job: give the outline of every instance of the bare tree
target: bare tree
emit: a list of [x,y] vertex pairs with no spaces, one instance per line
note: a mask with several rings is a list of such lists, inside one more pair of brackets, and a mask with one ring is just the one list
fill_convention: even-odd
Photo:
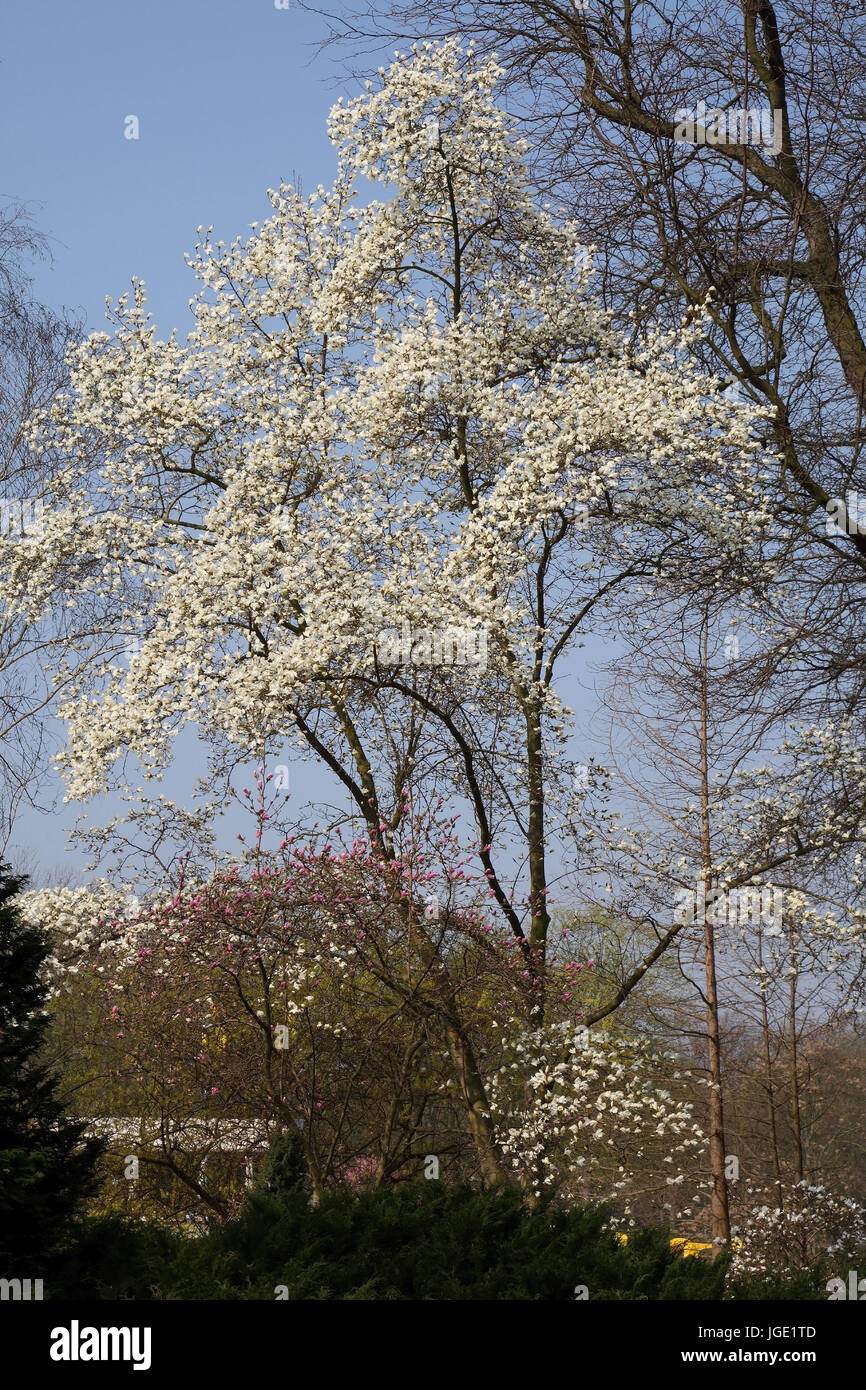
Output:
[[[9,204],[0,210],[0,541],[14,541],[17,535],[42,524],[42,498],[51,461],[35,454],[27,438],[27,424],[34,412],[47,404],[65,380],[64,351],[79,329],[76,323],[53,312],[34,298],[27,263],[49,256],[46,238],[34,227],[23,204]],[[34,624],[5,612],[0,599],[0,852],[7,851],[17,811],[24,803],[37,804],[52,745],[47,722],[53,695],[53,684],[45,657],[62,635],[63,622]]]
[[[703,1055],[708,1092],[712,1236],[722,1242],[730,1237],[725,1109],[728,1094],[725,1019],[737,1020],[756,1030],[756,1014],[763,1008],[764,1074],[774,1177],[781,1184],[779,1093],[789,1096],[791,1171],[799,1181],[805,1173],[800,1051],[803,1031],[813,1014],[825,1021],[835,995],[857,996],[858,927],[857,893],[845,879],[864,821],[863,787],[850,800],[846,824],[834,799],[835,844],[827,840],[822,777],[809,771],[801,789],[796,759],[781,754],[765,811],[753,820],[743,790],[784,726],[787,714],[786,691],[778,701],[760,641],[728,626],[726,597],[716,584],[703,595],[691,592],[686,578],[683,593],[653,607],[619,605],[615,617],[620,640],[604,699],[608,709],[609,792],[616,809],[586,802],[577,824],[597,845],[582,861],[596,865],[596,898],[623,924],[652,924],[663,950],[675,949],[685,979],[700,998],[699,1008],[672,995],[657,1025],[680,1039],[690,1038]],[[784,919],[788,928],[785,960],[769,951]],[[782,1079],[771,1045],[783,1050],[788,1064]],[[764,993],[770,963],[776,978],[772,999]],[[662,923],[676,901],[673,927],[665,931]],[[786,783],[793,796],[776,795]]]

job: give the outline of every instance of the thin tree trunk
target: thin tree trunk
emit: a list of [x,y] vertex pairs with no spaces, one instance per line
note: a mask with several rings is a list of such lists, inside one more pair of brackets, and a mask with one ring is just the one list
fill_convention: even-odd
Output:
[[713,1242],[727,1243],[730,1239],[730,1222],[727,1180],[725,1171],[726,1153],[722,1083],[722,1068],[713,913],[709,783],[708,728],[707,708],[708,704],[707,675],[709,635],[709,614],[707,610],[703,631],[701,674],[700,746],[701,754],[701,837],[703,864],[704,904],[704,948],[706,1021],[708,1044],[708,1071],[710,1083],[709,1118],[709,1144],[712,1181],[711,1214],[711,1229]]
[[[789,979],[789,1048],[791,1075],[791,1102],[796,1181],[802,1182],[804,1178],[804,1159],[800,1094],[796,1002],[799,961],[796,948],[793,923],[789,929],[790,974]],[[807,1245],[805,1232],[801,1222],[798,1246],[801,1266],[805,1267],[807,1260]]]
[[540,711],[534,702],[526,716],[527,734],[527,760],[529,807],[528,820],[528,855],[529,861],[531,926],[529,936],[529,944],[532,952],[533,996],[531,1015],[533,1027],[538,1028],[543,1025],[545,1012],[545,963],[546,944],[550,921],[546,889],[543,756]]
[[474,1057],[474,1051],[461,1026],[454,1019],[445,1019],[445,1030],[449,1051],[457,1076],[484,1181],[491,1185],[505,1185],[509,1180],[496,1139],[495,1130],[489,1115],[489,1107],[483,1082]]
[[791,1069],[791,1091],[792,1121],[796,1178],[799,1183],[804,1180],[804,1156],[802,1134],[802,1123],[799,1080],[799,1067],[796,1004],[797,976],[799,964],[794,939],[793,926],[789,934],[791,959],[791,970],[789,986],[789,1038]]
[[[417,940],[435,988],[436,1015],[441,1022],[463,1102],[465,1106],[468,1122],[485,1182],[496,1185],[508,1184],[509,1175],[504,1164],[497,1140],[483,1078],[474,1054],[474,1048],[463,1024],[448,967],[442,960],[435,944],[420,925]],[[410,914],[411,908],[400,902],[398,910]]]
[[[783,1181],[776,1120],[775,1089],[773,1078],[770,1045],[769,1018],[766,1001],[766,992],[761,989],[761,1021],[764,1050],[764,1060],[766,1080],[765,1088],[767,1097],[768,1115],[774,1176],[778,1205],[780,1210],[784,1211]],[[758,946],[759,967],[763,967],[762,939],[759,933]]]

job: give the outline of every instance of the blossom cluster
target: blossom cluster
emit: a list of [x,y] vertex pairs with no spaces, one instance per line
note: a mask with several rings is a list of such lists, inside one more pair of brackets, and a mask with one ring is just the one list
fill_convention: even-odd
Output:
[[683,1183],[682,1164],[702,1151],[706,1141],[693,1115],[693,1105],[662,1086],[657,1079],[660,1063],[675,1081],[680,1077],[673,1057],[660,1057],[641,1039],[625,1038],[563,1022],[524,1034],[512,1044],[513,1057],[494,1073],[489,1086],[490,1102],[499,1140],[512,1168],[530,1181],[536,1192],[568,1184],[578,1193],[594,1180],[594,1196],[620,1201],[641,1172],[640,1160],[661,1147],[663,1165],[669,1166],[668,1187]]
[[866,1251],[866,1208],[857,1200],[804,1180],[771,1188],[747,1188],[743,1198],[753,1203],[732,1230],[734,1238],[734,1254],[729,1274],[730,1280],[745,1275],[765,1275],[777,1271],[806,1268],[818,1262],[824,1263],[830,1273]]
[[109,952],[113,962],[120,958],[129,961],[135,959],[136,940],[142,928],[140,915],[127,896],[102,878],[93,884],[26,891],[19,896],[22,918],[33,925],[48,929],[51,952],[45,963],[44,975],[52,993],[56,992],[65,978],[88,968],[104,975],[106,968],[105,952]]

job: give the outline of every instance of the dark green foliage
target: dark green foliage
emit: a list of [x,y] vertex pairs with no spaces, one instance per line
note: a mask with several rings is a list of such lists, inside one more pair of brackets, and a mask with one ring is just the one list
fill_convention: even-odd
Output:
[[85,1219],[79,1224],[74,1241],[48,1265],[46,1297],[87,1300],[131,1299],[149,1300],[166,1296],[174,1260],[184,1243],[183,1238],[159,1227],[132,1221],[119,1213]]
[[282,1197],[302,1191],[306,1192],[310,1189],[301,1136],[297,1128],[278,1134],[271,1144],[267,1159],[261,1171],[256,1186],[257,1192],[277,1197]]
[[95,1164],[104,1147],[101,1141],[84,1138],[85,1125],[69,1118],[57,1096],[58,1080],[38,1060],[51,1021],[44,1011],[48,990],[39,976],[50,949],[44,932],[23,922],[12,900],[25,884],[0,865],[0,1277],[45,1277],[48,1258],[60,1248],[79,1206],[96,1191]]
[[762,1276],[756,1275],[742,1276],[733,1287],[730,1296],[738,1301],[777,1301],[784,1300],[803,1301],[826,1300],[828,1296],[826,1289],[827,1272],[820,1265],[804,1270],[793,1269],[786,1272],[775,1272]]
[[549,1207],[528,1208],[519,1191],[478,1191],[469,1187],[421,1181],[390,1191],[328,1194],[316,1208],[299,1186],[278,1197],[260,1189],[251,1193],[242,1217],[219,1232],[197,1239],[147,1235],[129,1224],[129,1263],[124,1265],[123,1223],[100,1222],[88,1235],[77,1263],[70,1261],[51,1293],[63,1297],[165,1297],[187,1299],[274,1299],[277,1286],[286,1285],[292,1300],[574,1300],[576,1285],[586,1285],[590,1299],[719,1298],[723,1265],[683,1259],[670,1250],[666,1231],[638,1231],[623,1248],[605,1226],[607,1214],[602,1208],[560,1210]]
[[[84,1224],[79,1249],[65,1259],[47,1291],[51,1297],[211,1300],[274,1300],[279,1285],[295,1300],[476,1300],[574,1301],[578,1285],[586,1286],[590,1300],[722,1300],[727,1259],[684,1258],[670,1249],[669,1232],[655,1227],[632,1231],[624,1248],[606,1227],[607,1213],[600,1208],[529,1207],[518,1190],[487,1190],[423,1180],[392,1190],[329,1194],[314,1208],[300,1185],[287,1184],[279,1197],[259,1186],[251,1193],[241,1218],[222,1229],[194,1240],[112,1217]],[[732,1293],[735,1298],[826,1299],[823,1283],[815,1271],[765,1283],[743,1280]]]

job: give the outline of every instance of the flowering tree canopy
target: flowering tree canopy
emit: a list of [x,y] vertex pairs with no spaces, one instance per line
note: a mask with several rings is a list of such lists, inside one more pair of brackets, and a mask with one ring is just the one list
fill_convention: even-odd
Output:
[[[533,960],[543,952],[549,925],[544,812],[563,762],[567,713],[556,691],[557,668],[616,589],[664,573],[681,583],[722,556],[744,558],[769,519],[751,410],[732,403],[689,357],[689,334],[630,340],[616,332],[585,291],[591,262],[576,225],[534,201],[522,161],[526,150],[493,100],[500,69],[451,43],[415,45],[358,98],[333,108],[329,130],[339,158],[336,181],[307,197],[287,185],[268,192],[274,214],[245,241],[213,242],[205,229],[190,264],[200,283],[189,337],[158,339],[140,280],[108,311],[113,333],[94,333],[70,355],[71,384],[38,424],[37,436],[63,459],[41,537],[24,537],[0,555],[8,604],[34,618],[54,601],[87,610],[103,656],[83,662],[64,709],[71,733],[64,757],[70,795],[85,797],[102,789],[113,765],[131,749],[153,775],[168,761],[173,737],[185,723],[199,723],[213,743],[247,754],[266,738],[294,736],[339,778],[373,839],[387,846],[408,780],[426,775],[466,797],[476,818],[480,861],[505,924]],[[503,878],[517,837],[529,890],[515,900]],[[117,639],[135,645],[127,666],[115,661]],[[364,201],[362,179],[378,184],[379,196]]]

